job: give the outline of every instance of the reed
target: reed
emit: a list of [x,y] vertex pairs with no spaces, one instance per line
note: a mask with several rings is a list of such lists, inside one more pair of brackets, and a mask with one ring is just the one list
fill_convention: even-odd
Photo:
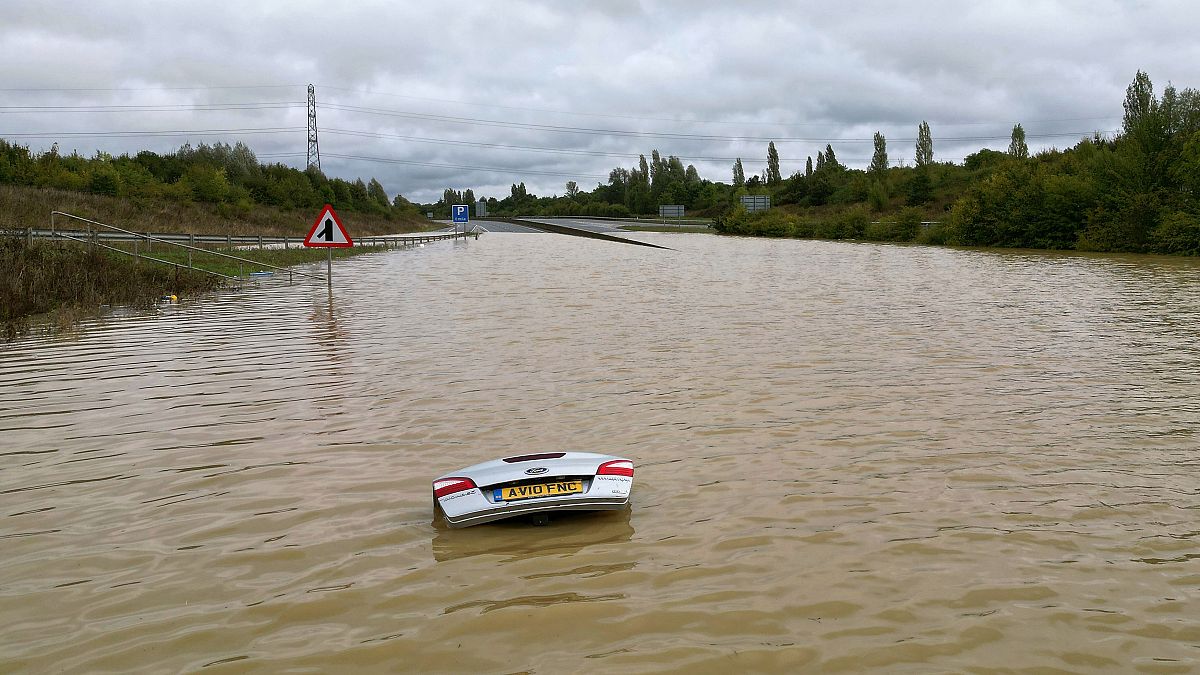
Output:
[[36,241],[30,244],[20,237],[0,237],[0,335],[10,341],[29,331],[34,322],[63,328],[83,318],[97,314],[103,305],[149,306],[165,294],[190,295],[213,290],[220,285],[220,279],[197,271],[148,263],[134,264],[133,259],[72,243]]
[[[283,267],[326,262],[328,253],[323,249],[297,247],[288,249],[231,249],[221,248],[212,250],[240,257],[278,267]],[[194,250],[192,257],[192,265],[197,268],[230,276],[243,276],[265,268]],[[150,256],[178,264],[186,268],[188,264],[188,251],[170,246],[165,252],[156,246]],[[342,248],[332,249],[333,258],[338,259],[366,253],[382,251],[384,247],[366,247],[357,245],[351,248]],[[322,266],[316,273],[324,275],[326,270]],[[287,273],[278,272],[281,276]]]

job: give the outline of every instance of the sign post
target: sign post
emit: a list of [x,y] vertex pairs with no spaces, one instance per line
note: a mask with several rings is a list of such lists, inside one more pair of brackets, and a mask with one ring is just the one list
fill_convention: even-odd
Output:
[[452,221],[454,224],[456,235],[458,223],[463,223],[463,234],[465,235],[467,231],[467,224],[469,221],[469,209],[468,205],[452,205]]
[[327,248],[327,280],[330,293],[332,290],[332,248],[350,248],[354,244],[331,205],[326,204],[314,223],[309,233],[302,243],[306,247]]

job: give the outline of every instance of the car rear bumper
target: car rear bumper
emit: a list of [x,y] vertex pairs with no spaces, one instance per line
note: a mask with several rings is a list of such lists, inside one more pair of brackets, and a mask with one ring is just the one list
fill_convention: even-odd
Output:
[[630,496],[623,497],[582,497],[570,499],[558,499],[542,501],[500,503],[492,505],[487,508],[451,515],[443,510],[444,521],[452,528],[461,528],[513,517],[550,512],[621,510],[630,506]]

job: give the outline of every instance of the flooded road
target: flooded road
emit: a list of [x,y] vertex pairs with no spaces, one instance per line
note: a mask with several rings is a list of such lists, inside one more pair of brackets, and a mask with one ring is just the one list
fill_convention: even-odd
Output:
[[[100,320],[69,336],[24,339],[0,351],[0,671],[396,672],[737,671],[912,672],[1054,668],[1070,671],[1196,672],[1200,663],[1200,261],[640,234],[672,252],[550,235],[488,234],[475,240],[369,255],[337,263],[333,301],[322,284],[272,281],[144,314]],[[503,455],[564,449],[620,454],[636,462],[633,511],[557,520],[545,527],[505,524],[449,531],[432,526],[430,479],[444,472]]]

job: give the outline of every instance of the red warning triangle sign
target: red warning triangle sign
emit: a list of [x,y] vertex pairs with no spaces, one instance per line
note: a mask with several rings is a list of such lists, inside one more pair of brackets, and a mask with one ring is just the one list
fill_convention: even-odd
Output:
[[352,247],[353,243],[346,230],[331,205],[326,204],[302,244],[307,247]]

